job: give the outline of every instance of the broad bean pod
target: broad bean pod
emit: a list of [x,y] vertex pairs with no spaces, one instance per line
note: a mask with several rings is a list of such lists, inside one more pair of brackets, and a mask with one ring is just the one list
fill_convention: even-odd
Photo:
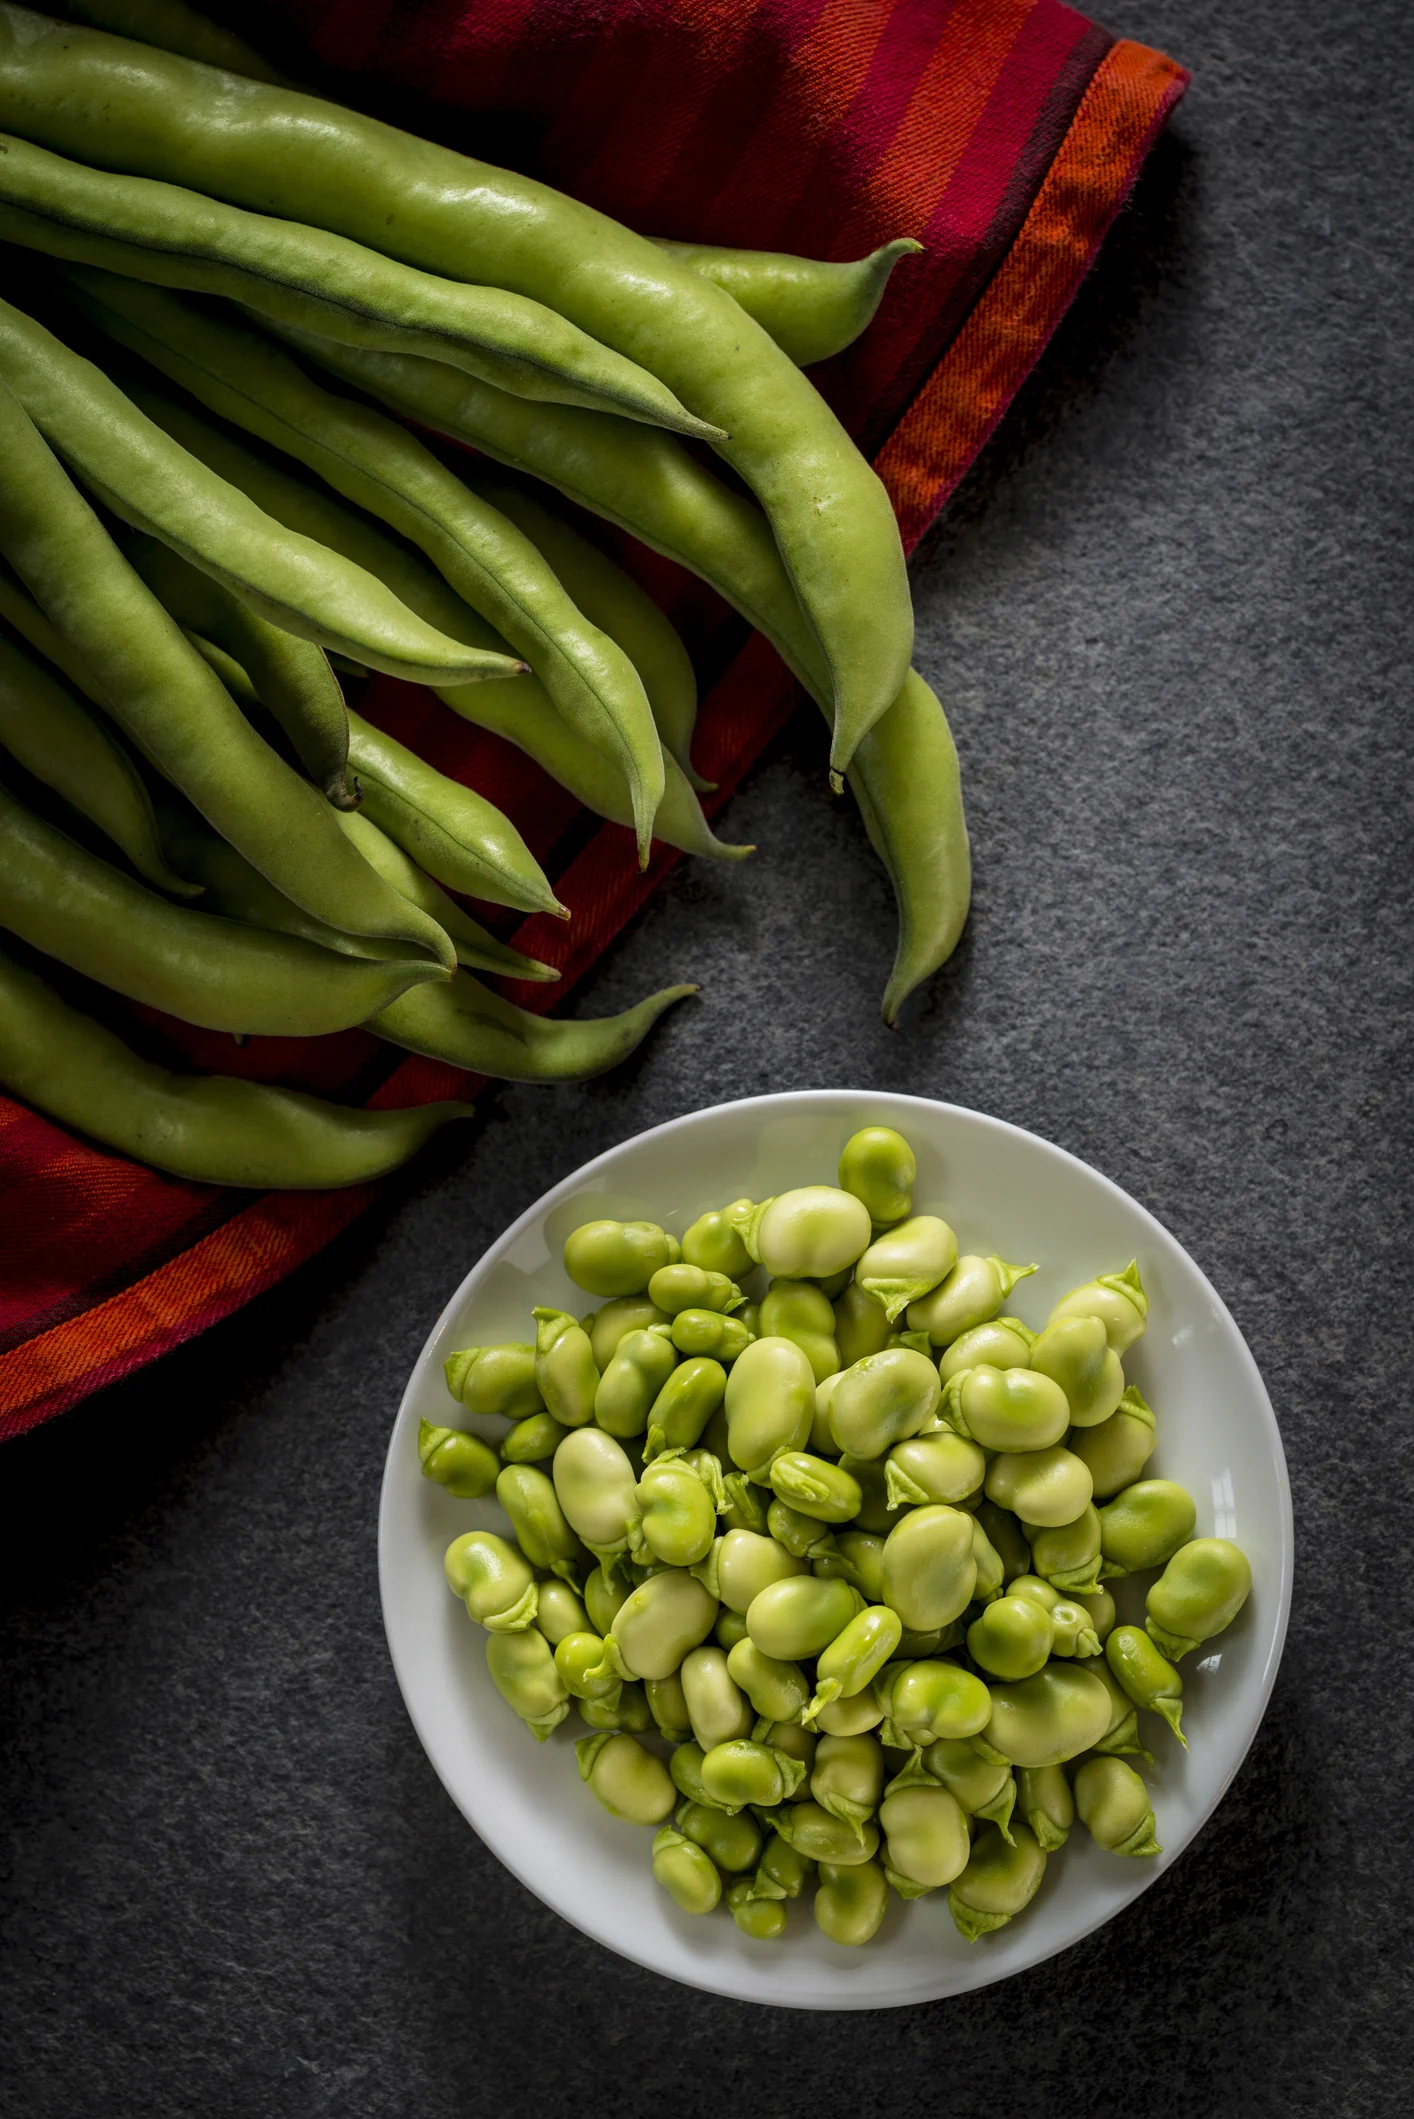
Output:
[[343,837],[330,807],[265,744],[179,629],[125,561],[11,392],[0,382],[0,548],[39,605],[90,672],[108,708],[153,765],[184,791],[218,832],[301,908],[349,932],[415,943],[449,966],[455,952],[440,928],[381,879]]
[[32,775],[50,787],[108,837],[146,881],[171,894],[198,895],[201,886],[178,875],[165,856],[150,795],[129,754],[101,718],[95,716],[56,669],[48,667],[6,629],[0,627],[0,743]]
[[861,260],[834,263],[783,253],[722,247],[654,238],[655,245],[681,264],[724,289],[799,368],[818,363],[847,348],[863,333],[877,312],[894,268],[901,258],[922,251],[922,244],[905,236],[882,245]]
[[862,737],[896,696],[908,669],[913,632],[903,555],[887,493],[821,398],[730,295],[611,220],[529,179],[482,164],[321,101],[262,83],[204,71],[182,58],[52,24],[9,7],[0,19],[0,118],[54,151],[184,185],[287,219],[309,219],[452,280],[497,286],[539,302],[657,377],[682,405],[728,437],[717,444],[765,507],[800,600],[825,651],[835,697],[832,770],[843,773]]
[[306,537],[283,527],[161,429],[105,374],[24,311],[0,301],[0,374],[50,445],[80,481],[128,524],[169,544],[272,622],[390,674],[420,681],[470,683],[482,676],[514,674],[514,661],[449,637],[411,612],[375,576]]

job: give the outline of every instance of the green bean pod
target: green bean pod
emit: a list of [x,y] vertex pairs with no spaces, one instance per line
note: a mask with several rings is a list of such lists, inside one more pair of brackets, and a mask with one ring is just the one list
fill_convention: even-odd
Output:
[[157,768],[184,790],[217,831],[234,845],[279,889],[307,911],[350,932],[412,941],[448,964],[454,953],[442,930],[382,881],[342,836],[329,805],[272,752],[122,556],[69,481],[12,394],[0,385],[0,547],[35,599],[89,670],[114,716]]
[[15,306],[0,302],[0,373],[41,433],[84,485],[133,528],[157,536],[222,583],[269,621],[391,674],[431,682],[471,683],[481,676],[513,674],[514,664],[501,654],[463,644],[418,618],[371,574],[305,537],[283,528],[159,428],[100,370]]
[[493,1488],[501,1466],[496,1452],[479,1436],[424,1421],[419,1422],[418,1447],[419,1461],[423,1476],[458,1498],[480,1499]]
[[10,241],[47,255],[109,270],[135,280],[222,297],[349,344],[444,361],[515,395],[611,411],[702,439],[717,439],[720,430],[688,413],[656,378],[597,342],[550,309],[491,285],[466,285],[409,268],[374,250],[298,221],[240,210],[192,189],[88,167],[11,136],[0,164],[0,231]]
[[487,1664],[495,1685],[515,1713],[525,1722],[538,1741],[545,1741],[569,1712],[569,1696],[548,1644],[534,1626],[519,1631],[488,1633],[486,1643]]
[[477,922],[368,817],[358,810],[340,814],[339,826],[373,868],[398,891],[438,923],[454,946],[457,962],[468,969],[535,983],[552,982],[562,976],[556,967],[527,956],[498,940]]
[[368,816],[430,875],[450,889],[529,913],[544,912],[569,918],[515,827],[491,804],[473,790],[445,777],[400,743],[355,714],[349,714],[350,762],[359,779]]
[[[749,503],[723,485],[668,436],[560,408],[532,408],[432,363],[362,353],[309,339],[300,349],[399,412],[546,481],[702,576],[770,639],[831,720],[832,685],[818,642],[803,618],[767,522]],[[916,672],[909,672],[882,715],[859,744],[848,776],[869,837],[890,877],[900,909],[899,945],[883,1002],[884,1020],[892,1025],[909,993],[947,961],[965,924],[970,892],[970,857],[955,746],[937,696]]]
[[0,59],[0,118],[51,148],[174,183],[194,183],[234,203],[288,218],[315,216],[352,241],[395,250],[403,262],[457,281],[501,287],[551,308],[602,344],[660,376],[678,402],[726,433],[718,447],[761,498],[830,667],[839,701],[834,766],[843,772],[859,736],[893,698],[907,668],[912,635],[905,570],[888,496],[828,409],[762,329],[723,291],[615,223],[532,181],[479,164],[346,111],[265,84],[205,73],[180,57],[124,46],[122,70],[114,69],[110,39],[16,17]]
[[680,1910],[695,1915],[710,1913],[721,1899],[721,1879],[709,1855],[673,1826],[663,1825],[653,1840],[652,1866],[655,1879],[668,1893]]
[[0,1084],[55,1120],[135,1159],[193,1181],[261,1189],[328,1189],[372,1181],[400,1166],[448,1121],[472,1116],[471,1105],[445,1102],[390,1111],[366,1111],[238,1078],[183,1076],[143,1061],[109,1031],[60,1000],[33,974],[0,956]]
[[103,327],[206,405],[305,463],[349,499],[368,508],[423,550],[466,604],[483,616],[539,676],[558,712],[585,740],[614,760],[627,781],[642,862],[664,786],[663,752],[642,680],[619,644],[584,617],[529,538],[462,481],[411,433],[382,412],[325,389],[281,349],[253,330],[207,317],[159,291],[80,271],[85,310]]
[[[126,749],[54,669],[48,667],[0,626],[0,743],[30,772],[105,833],[146,880],[162,890],[182,896],[198,895],[201,886],[178,875],[165,857],[150,796]],[[6,600],[0,593],[0,613]]]
[[301,939],[235,923],[158,896],[29,811],[0,785],[0,922],[30,944],[126,996],[212,1029],[244,1034],[315,1035],[359,1024],[414,984],[444,975],[427,959],[399,961],[338,954]]
[[[505,681],[436,687],[438,697],[459,717],[498,736],[526,753],[584,806],[611,823],[635,829],[632,789],[618,761],[594,745],[560,712],[540,679],[532,673]],[[754,846],[718,840],[701,807],[693,785],[672,752],[663,747],[664,788],[652,821],[652,837],[698,858],[735,862],[748,858]],[[483,637],[488,649],[505,644],[487,627]],[[472,625],[463,622],[463,629],[470,637]]]
[[677,261],[723,288],[767,333],[799,368],[815,364],[845,349],[861,335],[876,314],[894,268],[901,258],[922,251],[922,244],[907,236],[882,245],[863,259],[835,264],[781,253],[654,239],[655,245]]
[[137,572],[183,629],[215,642],[243,669],[261,703],[280,724],[308,775],[338,810],[356,808],[359,796],[349,787],[349,727],[342,690],[322,647],[269,622],[219,581],[201,571],[159,540],[141,533],[129,533],[121,546]]
[[642,679],[661,742],[692,788],[703,792],[714,785],[695,773],[690,754],[697,709],[697,687],[693,666],[679,635],[655,601],[612,559],[518,483],[496,475],[478,466],[467,471],[468,482],[527,536],[545,557],[582,614],[623,649]]
[[983,1934],[997,1931],[1024,1909],[1039,1888],[1046,1867],[1046,1854],[1026,1826],[1017,1826],[1009,1842],[995,1826],[987,1826],[973,1844],[965,1867],[950,1888],[948,1903],[954,1922],[966,1941],[976,1941]]

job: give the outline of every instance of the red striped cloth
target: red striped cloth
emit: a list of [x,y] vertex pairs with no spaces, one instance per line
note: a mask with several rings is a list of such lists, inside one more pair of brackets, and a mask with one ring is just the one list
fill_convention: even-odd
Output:
[[[818,382],[883,474],[911,549],[971,463],[1056,326],[1188,77],[1168,58],[1109,34],[1057,0],[625,0],[592,7],[569,0],[285,0],[281,20],[354,99],[394,93],[449,143],[531,170],[648,233],[849,258],[901,233],[923,238],[925,254],[904,264],[863,342],[816,372]],[[0,1436],[20,1432],[198,1333],[289,1273],[364,1209],[371,1191],[252,1196],[173,1180],[82,1143],[26,1108],[0,1097]],[[626,830],[595,826],[519,752],[457,720],[426,693],[377,679],[365,710],[445,770],[473,782],[514,817],[575,918],[525,921],[513,939],[565,970],[560,986],[516,989],[526,1007],[555,1006],[679,857],[661,846],[640,876]],[[668,564],[634,548],[626,556],[718,676],[703,701],[697,762],[729,794],[791,711],[795,693],[774,653]],[[149,1014],[143,1019],[177,1058],[390,1108],[466,1090],[465,1077],[355,1032],[317,1040],[232,1042]]]

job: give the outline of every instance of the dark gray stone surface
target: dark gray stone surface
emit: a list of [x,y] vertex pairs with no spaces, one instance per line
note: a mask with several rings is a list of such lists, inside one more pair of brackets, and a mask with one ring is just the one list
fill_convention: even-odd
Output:
[[[1044,366],[916,568],[922,661],[954,713],[977,852],[976,909],[958,958],[893,1037],[874,1018],[892,940],[889,896],[850,814],[825,796],[817,727],[801,718],[737,799],[728,822],[763,849],[749,869],[680,872],[579,995],[596,1012],[683,975],[705,986],[618,1076],[575,1091],[506,1090],[332,1252],[231,1325],[0,1457],[5,1893],[0,2109],[24,2119],[149,2115],[807,2112],[1390,2114],[1410,2108],[1406,1613],[1410,1448],[1403,1330],[1410,1244],[1409,491],[1414,420],[1414,103],[1399,5],[1129,0],[1119,26],[1183,56],[1198,82]],[[381,1640],[374,1508],[388,1425],[409,1363],[464,1264],[536,1195],[589,1155],[671,1114],[758,1089],[871,1083],[949,1097],[1029,1126],[1097,1163],[1173,1228],[1228,1298],[1270,1384],[1290,1457],[1300,1547],[1291,1639],[1270,1712],[1244,1769],[1198,1844],[1130,1911],[1076,1952],[975,1997],[883,2017],[802,2017],[699,1997],[603,1953],[526,1895],[458,1820],[405,1721]]]

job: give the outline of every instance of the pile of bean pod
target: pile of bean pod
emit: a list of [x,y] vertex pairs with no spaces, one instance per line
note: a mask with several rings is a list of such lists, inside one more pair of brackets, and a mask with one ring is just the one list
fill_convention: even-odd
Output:
[[[597,814],[689,853],[735,861],[753,850],[717,841],[698,802],[693,665],[667,617],[636,583],[541,497],[548,488],[692,570],[765,634],[826,714],[832,784],[848,780],[898,896],[901,932],[884,1015],[948,957],[966,916],[970,871],[955,752],[939,701],[911,668],[912,618],[900,539],[885,490],[801,368],[847,346],[873,317],[908,237],[848,265],[650,240],[558,193],[289,87],[233,38],[175,4],[84,3],[79,25],[0,3],[0,682],[0,925],[20,946],[0,959],[0,1085],[107,1144],[185,1176],[265,1186],[354,1183],[395,1165],[462,1105],[370,1114],[252,1082],[171,1075],[131,1049],[59,968],[208,1030],[303,1037],[361,1024],[395,1045],[474,1072],[520,1080],[578,1080],[623,1059],[686,984],[603,1022],[555,1022],[517,1007],[474,975],[556,978],[472,919],[459,900],[568,917],[519,832],[493,805],[348,709],[341,680],[379,670],[430,688],[450,711],[517,744]],[[736,476],[718,478],[689,444],[707,443]]]
[[[684,1911],[707,1914],[723,1900],[745,1934],[770,1940],[812,1878],[815,1921],[837,1943],[871,1940],[894,1892],[908,1900],[944,1889],[956,1928],[970,1940],[1002,1927],[1028,1904],[1077,1815],[1099,1846],[1126,1858],[1159,1853],[1137,1714],[1152,1712],[1183,1745],[1181,1657],[1231,1624],[1251,1589],[1250,1564],[1230,1540],[1195,1536],[1196,1504],[1179,1484],[1143,1475],[1156,1445],[1155,1415],[1123,1375],[1122,1355],[1145,1332],[1148,1304],[1136,1264],[1071,1290],[1036,1333],[1001,1307],[1032,1266],[964,1253],[945,1220],[913,1212],[914,1154],[899,1133],[870,1126],[846,1142],[835,1187],[819,1184],[703,1214],[677,1242],[656,1224],[594,1221],[570,1235],[563,1259],[572,1282],[604,1303],[584,1318],[541,1307],[535,1343],[466,1348],[446,1360],[447,1386],[462,1408],[512,1421],[497,1447],[464,1427],[420,1423],[421,1471],[456,1496],[497,1495],[515,1535],[468,1531],[446,1551],[446,1579],[482,1628],[495,1686],[538,1739],[550,1736],[574,1706],[590,1732],[575,1744],[581,1776],[612,1816],[655,1830],[653,1874]],[[1107,1582],[1152,1571],[1144,1625],[1120,1624]]]

